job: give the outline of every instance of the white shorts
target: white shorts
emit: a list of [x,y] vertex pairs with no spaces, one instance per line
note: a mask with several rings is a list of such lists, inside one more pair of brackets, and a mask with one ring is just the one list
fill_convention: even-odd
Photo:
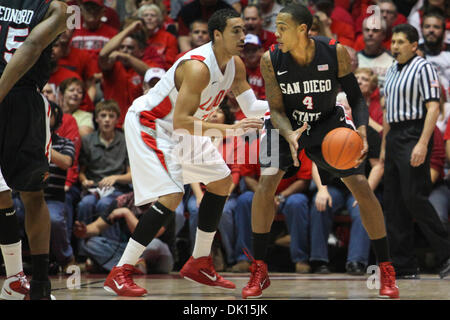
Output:
[[173,193],[184,193],[184,184],[197,183],[195,182],[206,184],[220,180],[230,175],[230,170],[209,137],[186,135],[176,135],[165,129],[158,123],[159,118],[150,126],[141,124],[138,114],[130,109],[125,118],[124,126],[128,155],[130,163],[135,200],[135,205],[139,206],[156,200],[161,196]]
[[1,168],[0,171],[0,192],[1,192],[5,191],[10,190],[10,189],[6,183],[2,175]]

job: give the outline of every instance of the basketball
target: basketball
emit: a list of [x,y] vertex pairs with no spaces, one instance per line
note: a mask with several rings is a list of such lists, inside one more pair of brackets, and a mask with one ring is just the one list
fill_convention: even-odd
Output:
[[325,160],[330,166],[340,170],[346,170],[355,167],[363,149],[363,141],[357,132],[349,128],[340,127],[332,130],[325,137],[322,143],[322,153]]

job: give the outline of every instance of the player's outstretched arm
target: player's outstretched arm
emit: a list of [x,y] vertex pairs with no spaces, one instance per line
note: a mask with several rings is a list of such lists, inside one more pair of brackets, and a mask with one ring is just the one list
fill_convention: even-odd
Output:
[[184,130],[188,132],[192,135],[221,136],[244,134],[247,131],[253,129],[260,129],[262,126],[262,121],[258,119],[245,119],[233,125],[219,124],[205,122],[193,116],[200,105],[202,91],[208,86],[210,78],[208,67],[202,62],[195,60],[190,60],[185,62],[177,68],[175,76],[175,83],[178,90],[178,94],[173,117],[173,126],[174,130]]
[[295,166],[299,166],[298,153],[297,155],[298,147],[298,140],[307,127],[306,121],[302,127],[294,131],[290,122],[285,112],[283,101],[282,94],[275,76],[275,73],[272,65],[269,51],[266,51],[261,59],[260,68],[265,82],[266,96],[269,103],[271,121],[273,125],[288,142],[290,146],[291,153],[293,160]]
[[247,78],[245,66],[243,62],[240,57],[236,56],[232,58],[234,58],[235,64],[235,78],[232,85],[231,89],[239,105],[246,117],[253,117],[262,118],[269,109],[267,101],[257,99],[254,92],[248,83]]
[[50,45],[56,38],[60,34],[66,30],[68,13],[66,4],[60,1],[56,1],[51,3],[44,20],[35,27],[21,46],[17,49],[8,63],[0,79],[0,103],[11,89],[26,73],[36,63],[44,49]]

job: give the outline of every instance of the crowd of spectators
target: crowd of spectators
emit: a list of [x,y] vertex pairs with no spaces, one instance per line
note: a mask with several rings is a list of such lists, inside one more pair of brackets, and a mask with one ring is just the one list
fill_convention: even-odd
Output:
[[[333,38],[346,47],[352,60],[353,70],[369,110],[367,177],[371,186],[382,203],[383,166],[379,158],[383,126],[384,88],[385,74],[394,61],[390,51],[392,28],[406,22],[416,27],[420,36],[418,53],[433,64],[440,79],[441,93],[440,114],[433,139],[431,162],[432,191],[429,198],[445,228],[449,228],[450,193],[448,168],[450,160],[450,126],[448,120],[450,113],[450,35],[449,6],[445,0],[282,0],[67,0],[68,5],[78,5],[81,10],[81,27],[64,32],[53,45],[51,78],[42,92],[51,103],[53,112],[52,125],[53,145],[49,187],[45,191],[52,221],[51,259],[63,272],[69,264],[85,262],[93,270],[108,271],[116,264],[143,209],[133,206],[133,188],[122,125],[128,108],[136,98],[147,92],[185,52],[209,42],[207,22],[213,12],[222,8],[233,8],[242,14],[246,32],[245,45],[241,56],[246,66],[248,81],[258,99],[265,99],[264,80],[259,69],[259,61],[264,52],[277,42],[275,21],[277,14],[286,3],[294,1],[308,6],[315,17],[309,35]],[[286,231],[274,244],[290,248],[284,255],[298,273],[327,273],[332,271],[328,249],[334,237],[335,215],[348,215],[350,222],[348,248],[345,269],[350,274],[363,274],[369,263],[370,241],[360,219],[358,205],[351,194],[339,179],[324,187],[317,178],[317,168],[302,151],[299,157],[302,165],[298,173],[280,184],[274,202],[277,214],[284,223]],[[234,137],[218,141],[218,147],[232,170],[233,185],[222,216],[213,255],[216,271],[247,272],[250,263],[243,250],[251,251],[251,202],[259,174],[259,164],[248,160],[259,150],[257,138],[241,141]],[[177,251],[176,240],[187,229],[189,245],[184,250],[191,250],[194,243],[198,209],[204,189],[201,183],[185,186],[186,195],[176,212],[173,223],[162,229],[150,244],[136,268],[137,272],[169,273],[184,255]],[[230,91],[220,107],[207,121],[232,123],[245,117]],[[351,111],[344,95],[340,94],[338,99],[351,119]],[[17,195],[15,201],[19,217],[23,207]]]

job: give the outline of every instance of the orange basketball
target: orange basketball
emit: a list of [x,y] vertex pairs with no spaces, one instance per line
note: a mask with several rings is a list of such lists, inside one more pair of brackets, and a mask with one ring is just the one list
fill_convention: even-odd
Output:
[[325,137],[322,143],[322,153],[325,160],[330,166],[340,170],[346,170],[355,167],[363,149],[363,140],[356,131],[348,128],[341,127],[331,130]]

